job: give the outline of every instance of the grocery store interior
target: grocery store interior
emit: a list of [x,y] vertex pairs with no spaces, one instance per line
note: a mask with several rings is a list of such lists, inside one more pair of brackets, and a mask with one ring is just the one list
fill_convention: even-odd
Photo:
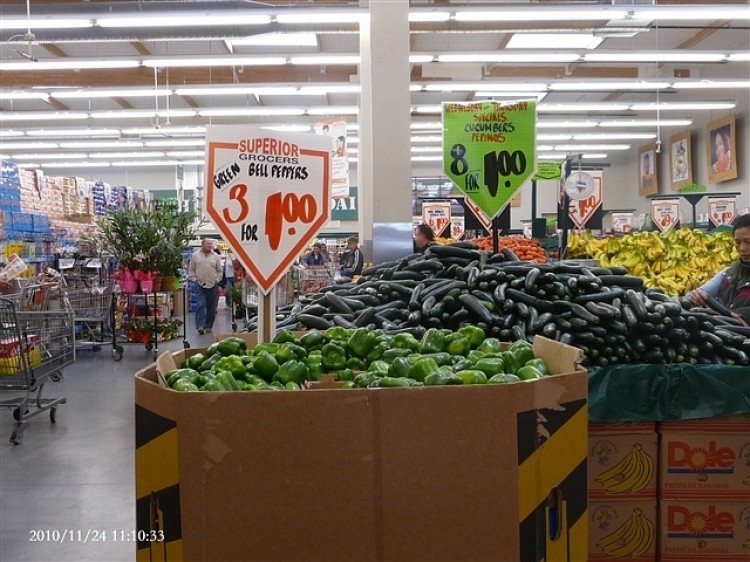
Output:
[[[648,561],[750,560],[750,246],[750,2],[383,0],[2,0],[0,15],[0,561],[253,560],[631,560]],[[235,209],[255,213],[256,199],[233,206],[250,185],[285,189],[252,167],[253,150],[238,150],[234,166],[221,149],[276,138],[304,146],[306,209],[278,208],[287,227],[279,251],[267,228],[249,232]],[[197,312],[209,293],[218,297],[213,326]],[[187,280],[198,259],[219,265],[216,271]],[[321,148],[327,176],[320,183],[309,153]],[[426,249],[414,228],[424,222],[435,234]],[[252,351],[258,332],[279,345]],[[205,237],[219,256],[200,252]]]

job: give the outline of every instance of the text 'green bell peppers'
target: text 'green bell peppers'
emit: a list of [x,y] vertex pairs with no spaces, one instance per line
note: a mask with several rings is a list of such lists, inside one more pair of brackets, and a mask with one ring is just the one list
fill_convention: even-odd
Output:
[[445,338],[445,351],[451,355],[456,356],[466,356],[471,350],[471,343],[466,337],[458,333],[452,333]]
[[256,357],[256,359],[253,364],[253,371],[267,382],[271,381],[273,376],[279,369],[279,364],[275,357],[266,351],[261,351]]
[[362,327],[357,329],[352,333],[347,342],[348,349],[355,355],[361,358],[366,358],[369,352],[377,346],[377,336],[367,328]]
[[477,349],[486,337],[486,335],[483,329],[479,327],[471,325],[465,325],[458,330],[458,333],[462,335],[468,339],[471,345],[472,349]]
[[295,383],[298,385],[302,384],[307,379],[308,372],[304,363],[296,359],[292,359],[282,364],[277,372],[273,376],[273,380],[280,382],[282,385],[286,385],[291,382]]
[[280,329],[277,333],[273,340],[274,343],[282,344],[287,343],[299,343],[296,337],[291,330],[287,329]]
[[420,348],[420,352],[423,354],[444,352],[444,334],[441,330],[434,328],[430,328],[425,333],[421,341]]
[[299,341],[300,345],[305,348],[308,352],[321,349],[326,342],[323,332],[313,329],[302,336]]
[[325,372],[331,372],[340,370],[345,368],[347,358],[345,348],[337,343],[329,343],[322,347],[322,361]]

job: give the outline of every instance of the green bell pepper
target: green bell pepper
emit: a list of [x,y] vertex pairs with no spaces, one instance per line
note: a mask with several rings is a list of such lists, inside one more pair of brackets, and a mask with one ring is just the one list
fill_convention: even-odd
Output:
[[314,355],[310,354],[305,361],[305,364],[308,370],[308,376],[309,380],[316,381],[320,381],[323,370],[322,355]]
[[184,368],[188,368],[192,369],[199,370],[201,365],[207,358],[207,356],[201,353],[198,353],[186,359],[183,365]]
[[471,350],[467,356],[467,359],[473,363],[475,363],[480,359],[485,356],[485,353],[478,350]]
[[215,353],[212,355],[201,364],[200,369],[201,372],[212,370],[216,364],[222,357],[219,353]]
[[444,334],[441,330],[434,328],[430,328],[425,333],[420,343],[420,352],[423,354],[436,353],[443,352],[445,348]]
[[260,352],[264,351],[272,355],[274,355],[279,348],[281,344],[271,343],[260,343],[254,348],[253,353],[257,356]]
[[247,344],[243,339],[236,337],[229,337],[219,342],[218,341],[217,350],[222,356],[239,355],[245,354],[247,350]]
[[445,351],[454,356],[466,356],[471,350],[471,343],[466,337],[458,333],[452,333],[445,338]]
[[195,376],[199,375],[200,373],[194,369],[190,368],[180,368],[168,372],[164,375],[164,379],[170,387],[174,385],[177,381],[183,378],[189,380]]
[[387,363],[391,363],[398,357],[405,357],[411,354],[411,350],[404,348],[391,348],[386,350],[382,356],[382,360]]
[[341,389],[351,389],[356,388],[354,381],[343,381],[345,382],[341,385]]
[[322,361],[325,372],[331,372],[340,370],[345,368],[347,356],[344,347],[338,343],[332,343],[325,344],[321,350],[322,354]]
[[371,363],[378,360],[382,359],[386,351],[390,349],[390,343],[385,341],[381,340],[367,355],[366,359],[368,363]]
[[391,343],[391,347],[396,348],[402,348],[411,350],[413,352],[418,352],[420,349],[420,342],[412,335],[408,333],[400,333],[395,336]]
[[390,377],[409,377],[413,367],[411,363],[408,358],[404,357],[397,357],[391,364],[388,369],[387,372]]
[[290,342],[281,344],[274,356],[280,365],[290,360],[296,359],[297,360],[304,360],[307,356],[307,351],[303,347]]
[[266,351],[261,351],[253,364],[253,371],[267,382],[271,381],[274,375],[280,368],[277,360],[272,354]]
[[201,388],[201,390],[206,391],[223,391],[227,390],[215,377],[211,377]]
[[219,352],[218,351],[219,342],[214,342],[208,347],[206,351],[206,355],[209,357]]
[[347,348],[355,355],[364,359],[370,351],[376,347],[377,343],[377,336],[367,328],[363,327],[353,331],[347,342]]
[[483,358],[476,362],[473,368],[481,371],[489,377],[504,371],[505,367],[505,361],[501,358]]
[[229,371],[235,379],[241,379],[245,377],[246,373],[246,367],[242,362],[238,355],[222,357],[215,365],[214,370],[219,371]]
[[346,368],[349,368],[355,371],[362,371],[366,370],[367,365],[364,360],[357,357],[349,357],[346,362]]
[[232,376],[231,372],[224,370],[222,370],[217,372],[215,379],[221,383],[227,390],[233,390],[231,391],[242,390],[237,380]]
[[531,366],[525,366],[518,369],[516,375],[519,379],[524,380],[529,380],[543,378],[544,374],[535,367]]
[[345,368],[341,369],[335,371],[336,379],[340,381],[354,381],[354,371],[351,369]]
[[277,333],[273,340],[273,343],[283,344],[286,343],[299,343],[296,337],[292,331],[288,329],[280,329]]
[[368,372],[376,372],[387,373],[389,370],[389,364],[384,361],[377,360],[371,363],[367,369]]
[[472,325],[465,325],[458,330],[458,333],[462,335],[469,340],[472,349],[477,349],[486,337],[486,335],[483,329],[479,327]]
[[463,380],[453,373],[449,371],[436,371],[426,376],[423,382],[425,386],[454,385],[459,385],[463,384]]
[[541,372],[545,376],[549,376],[551,373],[548,366],[544,360],[540,358],[534,358],[526,362],[524,366],[530,366],[535,368]]
[[301,390],[301,389],[300,385],[295,382],[291,381],[285,384],[285,390],[289,390],[294,391]]
[[326,342],[323,332],[316,329],[312,329],[300,338],[299,344],[307,350],[308,352],[321,349]]
[[458,372],[464,370],[472,370],[474,367],[474,363],[466,358],[461,358],[452,364],[452,368],[454,372]]
[[503,373],[498,373],[490,378],[487,382],[489,384],[504,384],[518,382],[520,381],[519,377],[513,374]]
[[353,381],[355,386],[361,388],[366,388],[376,380],[382,379],[382,373],[378,372],[366,372],[368,373],[363,373],[356,376]]
[[333,326],[335,327],[328,328],[325,332],[325,339],[330,342],[332,341],[343,342],[345,343],[350,337],[350,330],[340,326]]
[[384,388],[389,388],[410,387],[411,385],[407,379],[403,378],[393,377],[387,376],[382,378],[380,382],[380,386]]
[[456,374],[463,382],[463,384],[483,384],[487,383],[488,379],[485,373],[479,370],[473,369],[471,370],[462,370],[457,372]]
[[496,338],[487,338],[478,346],[477,350],[486,353],[498,353],[502,351],[502,345],[500,341]]
[[509,351],[507,351],[502,354],[503,359],[505,363],[505,372],[512,374],[516,374],[519,369],[520,369],[521,365],[516,358],[516,356]]
[[298,385],[302,384],[306,380],[308,373],[306,366],[303,362],[295,359],[292,359],[281,365],[276,373],[272,377],[273,381],[277,381],[285,386],[289,383],[292,382]]
[[524,365],[528,361],[534,358],[534,352],[531,344],[525,341],[520,340],[513,343],[508,351],[514,356],[519,365]]
[[188,380],[186,379],[178,379],[173,388],[174,390],[182,392],[194,392],[200,390],[197,386]]
[[440,352],[436,353],[423,354],[422,358],[431,358],[440,366],[452,365],[453,363],[452,357],[449,353],[445,352]]
[[426,376],[438,370],[439,366],[433,358],[422,358],[411,367],[408,373],[408,377],[424,383]]

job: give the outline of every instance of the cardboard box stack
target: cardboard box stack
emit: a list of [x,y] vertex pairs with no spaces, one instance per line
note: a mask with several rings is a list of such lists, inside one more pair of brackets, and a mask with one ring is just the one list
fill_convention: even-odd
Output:
[[645,562],[655,562],[657,554],[657,462],[658,456],[656,424],[652,422],[640,423],[601,423],[591,422],[589,427],[588,474],[589,521],[589,561],[618,560],[624,559]]
[[658,429],[661,437],[659,502],[660,506],[660,560],[667,562],[686,562],[704,560],[734,562],[750,559],[750,414],[658,424]]

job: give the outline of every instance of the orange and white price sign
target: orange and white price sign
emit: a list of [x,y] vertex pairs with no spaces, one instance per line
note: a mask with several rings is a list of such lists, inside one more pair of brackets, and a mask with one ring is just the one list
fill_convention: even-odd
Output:
[[621,234],[627,234],[633,230],[634,222],[634,212],[618,212],[616,213],[612,213],[612,229],[614,233]]
[[577,229],[582,230],[588,222],[602,206],[603,200],[603,178],[601,172],[592,172],[589,174],[593,177],[594,183],[594,189],[591,195],[585,199],[580,200],[569,199],[569,216]]
[[680,207],[678,201],[656,200],[652,202],[652,219],[657,228],[663,232],[667,232],[673,229],[680,222]]
[[422,202],[422,216],[423,222],[431,227],[437,237],[441,237],[443,233],[451,221],[451,205],[449,201],[443,202]]
[[268,293],[289,268],[292,263],[328,221],[330,214],[331,162],[330,139],[321,135],[279,132],[244,126],[209,126],[206,132],[206,195],[205,210],[250,276],[264,294]]
[[737,214],[736,207],[736,199],[733,197],[711,197],[708,199],[709,211],[709,220],[714,226],[731,225],[733,222]]
[[463,235],[465,231],[465,217],[453,216],[451,218],[451,238],[454,240],[460,240]]

